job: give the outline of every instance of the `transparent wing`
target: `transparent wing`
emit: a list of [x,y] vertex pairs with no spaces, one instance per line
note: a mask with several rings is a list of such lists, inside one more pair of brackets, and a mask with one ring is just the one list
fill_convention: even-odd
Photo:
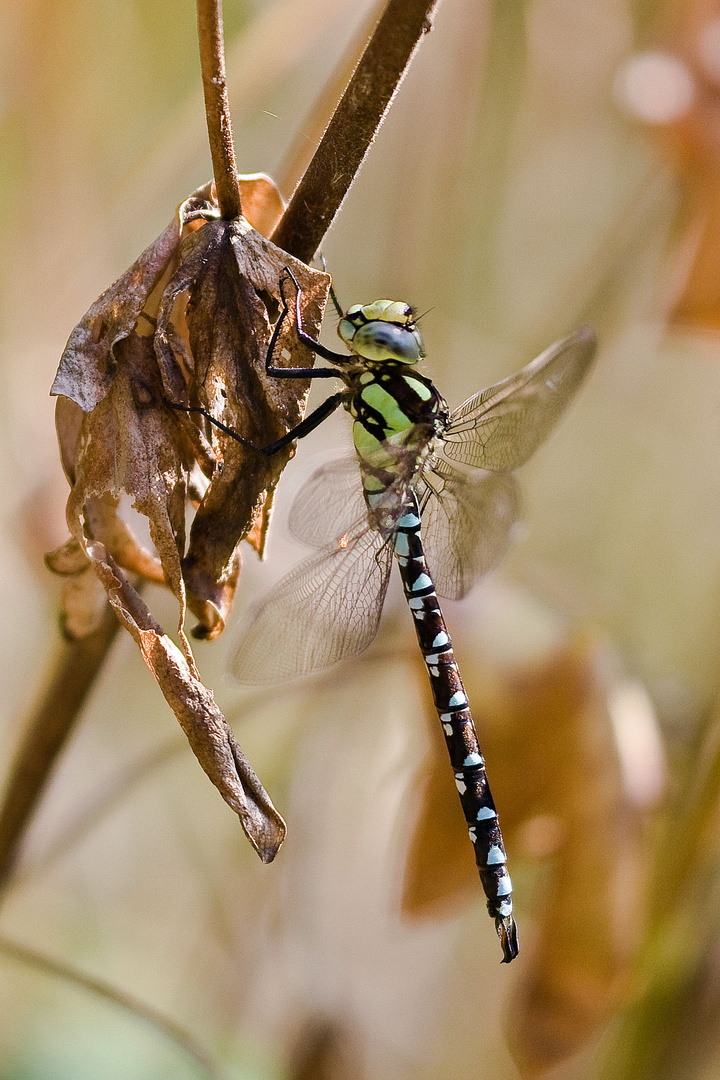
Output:
[[339,541],[308,558],[277,584],[251,615],[242,635],[234,658],[229,667],[230,673],[243,683],[259,684],[283,681],[329,666],[340,660],[357,654],[367,647],[376,635],[391,569],[392,551],[379,532],[369,528],[364,518]]
[[596,348],[595,333],[588,327],[582,327],[571,335],[551,346],[518,373],[469,399],[453,412],[438,455],[464,466],[508,472],[523,464],[547,436],[575,393],[590,367]]
[[320,466],[301,487],[290,510],[289,527],[294,536],[302,542],[317,547],[323,547],[352,528],[366,513],[366,506],[362,492],[362,481],[357,456],[338,459]]
[[[294,536],[304,543],[318,547],[327,545],[353,528],[368,512],[363,493],[362,479],[358,458],[354,455],[322,465],[305,482],[296,496],[290,511],[289,527]],[[402,512],[403,497],[417,470],[416,457],[403,449],[384,442],[381,447],[387,448],[396,461],[397,477],[388,486],[379,502],[375,502],[375,511],[384,515],[386,522]]]
[[498,562],[508,546],[512,525],[517,520],[519,505],[517,487],[512,476],[506,473],[483,472],[467,478],[445,467],[440,473],[429,466],[424,472],[417,491],[421,513],[423,542],[432,577],[438,594],[453,599],[461,599],[478,579]]

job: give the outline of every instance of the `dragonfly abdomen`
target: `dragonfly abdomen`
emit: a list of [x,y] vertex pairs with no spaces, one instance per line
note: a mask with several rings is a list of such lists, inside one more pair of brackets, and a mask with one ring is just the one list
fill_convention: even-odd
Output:
[[434,701],[442,726],[481,881],[503,947],[504,963],[512,960],[518,952],[516,927],[512,915],[512,885],[506,866],[505,848],[468,701],[423,548],[417,500],[411,491],[405,497],[404,514],[397,523],[394,548],[417,635],[429,675]]

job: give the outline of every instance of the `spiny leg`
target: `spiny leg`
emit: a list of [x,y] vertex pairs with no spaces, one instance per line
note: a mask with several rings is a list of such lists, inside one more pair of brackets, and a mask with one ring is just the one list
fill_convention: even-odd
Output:
[[281,437],[265,447],[259,447],[224,424],[211,415],[209,411],[200,406],[185,406],[166,400],[166,404],[173,409],[189,413],[198,413],[204,416],[209,422],[242,445],[266,456],[271,456],[297,439],[304,437],[317,427],[342,403],[343,396],[341,391],[329,397],[325,401],[294,428]]
[[285,267],[281,276],[279,284],[283,305],[274,329],[266,356],[266,372],[274,377],[283,378],[300,378],[339,377],[339,372],[333,369],[319,368],[280,368],[273,365],[272,360],[282,325],[289,312],[289,306],[284,287],[286,282],[291,281],[295,288],[295,313],[296,331],[299,341],[324,359],[341,365],[347,363],[348,356],[328,349],[304,331],[300,303],[301,289],[290,268]]
[[[292,281],[296,291],[295,296],[296,329],[299,340],[324,358],[342,362],[347,360],[346,355],[333,353],[307,334],[302,328],[302,318],[300,306],[300,287],[291,270],[285,267],[279,283],[282,307],[274,328],[266,355],[265,368],[267,374],[274,378],[298,379],[303,378],[341,378],[341,371],[329,368],[297,368],[275,367],[272,362],[283,323],[289,312],[289,306],[284,287],[288,280]],[[203,406],[187,406],[165,398],[165,402],[170,408],[188,413],[199,413],[218,429],[248,448],[270,457],[296,440],[307,435],[322,423],[344,400],[341,392],[331,396],[290,431],[265,447],[258,446],[217,419]]]

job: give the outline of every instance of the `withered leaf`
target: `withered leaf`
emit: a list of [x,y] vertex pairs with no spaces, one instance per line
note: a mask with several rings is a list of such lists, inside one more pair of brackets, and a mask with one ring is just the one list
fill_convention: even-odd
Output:
[[[124,276],[90,310],[70,337],[52,391],[64,397],[58,408],[58,430],[64,467],[73,486],[68,506],[68,523],[81,544],[86,536],[101,541],[120,565],[155,582],[163,578],[180,601],[179,630],[187,657],[191,657],[183,633],[186,587],[191,607],[200,620],[196,636],[212,638],[222,631],[233,599],[240,568],[238,542],[248,536],[261,549],[269,517],[270,497],[291,450],[269,458],[240,444],[196,416],[173,410],[169,403],[201,407],[256,446],[267,445],[300,421],[308,385],[268,378],[263,367],[272,329],[266,304],[279,301],[279,279],[288,265],[301,286],[303,319],[310,334],[318,332],[330,279],[283,253],[241,219],[230,222],[220,220],[210,184],[183,202],[173,223]],[[266,177],[245,180],[243,195],[268,226],[278,218],[279,195]],[[138,543],[116,511],[121,492],[129,494],[135,509],[147,516],[160,563]],[[189,475],[196,462],[211,480],[197,509],[186,551],[185,512],[189,496]],[[292,321],[286,320],[277,353],[293,366],[311,366],[312,358],[296,338]]]
[[[118,370],[112,386],[93,410],[83,416],[74,465],[74,482],[68,502],[67,517],[72,536],[82,545],[88,537],[100,539],[128,569],[145,571],[150,580],[165,579],[180,601],[180,629],[184,612],[184,587],[181,568],[181,554],[184,547],[186,483],[192,462],[185,445],[177,437],[177,428],[168,410],[162,407],[163,391],[150,338],[132,333],[117,344]],[[134,543],[115,512],[122,491],[132,495],[135,508],[149,519],[151,533],[163,570],[153,566],[153,558]]]
[[[219,210],[214,195],[214,183],[210,182],[199,188],[180,204],[173,219],[161,235],[146,248],[132,266],[95,301],[73,331],[66,345],[51,391],[51,395],[62,395],[76,402],[86,412],[102,399],[114,380],[117,370],[115,345],[132,332],[158,281],[172,264],[181,238],[193,224],[219,216]],[[272,180],[263,174],[238,177],[247,219],[260,230],[273,229],[282,211],[282,199]]]
[[98,298],[72,332],[63,353],[58,371],[51,389],[51,395],[62,395],[76,402],[84,412],[90,412],[105,396],[115,380],[118,368],[115,346],[131,333],[155,283],[173,256],[179,243],[183,222],[183,204],[169,226],[141,255],[129,270]]
[[[617,1005],[629,974],[642,896],[643,863],[641,822],[623,784],[608,704],[615,682],[615,671],[604,642],[587,635],[576,635],[542,660],[505,674],[495,701],[503,711],[510,755],[501,759],[497,777],[512,845],[533,847],[549,866],[544,891],[537,897],[529,965],[524,965],[513,1008],[514,1059],[525,1076],[537,1076],[587,1044]],[[479,685],[471,678],[470,695],[481,693]]]
[[[186,288],[187,275],[197,269],[187,314],[190,351],[194,359],[193,404],[198,403],[256,447],[267,445],[300,422],[308,384],[267,377],[264,363],[272,328],[262,294],[279,300],[279,281],[285,266],[289,266],[301,287],[301,308],[304,325],[313,336],[318,332],[327,295],[328,279],[279,250],[241,221],[209,223],[189,240],[181,268],[165,290],[162,311],[172,312],[175,295]],[[237,573],[236,550],[239,539],[247,535],[260,521],[291,451],[284,451],[267,458],[212,427],[207,435],[223,468],[216,470],[192,524],[183,569],[190,609],[201,619],[195,635],[213,638],[223,629]],[[308,350],[298,342],[291,319],[285,321],[278,343],[277,362],[299,367],[313,364]],[[166,330],[163,316],[158,321],[158,340]]]
[[[116,561],[126,569],[146,580],[162,584],[166,581],[162,561],[145,548],[135,535],[130,527],[117,513],[119,500],[108,492],[99,498],[89,498],[85,505],[85,515],[91,535],[103,535],[116,553]],[[141,510],[143,505],[137,504]]]
[[238,815],[246,835],[264,862],[271,862],[285,837],[285,825],[238,745],[224,717],[215,703],[212,693],[199,681],[182,654],[154,620],[146,606],[100,543],[92,543],[87,546],[96,572],[120,621],[134,638],[146,663],[178,720],[200,764],[227,803]]
[[[284,826],[235,741],[209,690],[201,684],[183,628],[187,594],[200,622],[197,636],[214,637],[222,630],[233,599],[240,569],[239,542],[246,537],[262,552],[274,488],[291,449],[270,458],[222,433],[205,418],[172,406],[199,407],[258,447],[275,440],[300,421],[308,383],[267,378],[264,361],[281,298],[278,283],[289,266],[299,284],[304,325],[312,335],[318,333],[329,288],[329,276],[298,262],[266,240],[247,220],[222,221],[210,183],[185,200],[167,229],[90,309],[69,338],[51,393],[58,395],[57,426],[63,466],[71,485],[66,515],[73,539],[47,557],[48,566],[66,578],[66,632],[79,635],[91,632],[101,613],[96,582],[99,578],[121,623],[131,632],[206,772],[238,815],[248,836],[264,860],[272,859],[284,837]],[[178,598],[181,653],[152,618],[121,568],[149,581],[164,582]],[[281,197],[268,177],[240,178],[244,204],[265,229],[274,228],[282,209]],[[293,320],[285,320],[275,363],[311,367],[313,357],[298,342]],[[118,511],[124,493],[135,510],[147,517],[156,554],[145,549]],[[188,546],[186,542],[186,513],[196,510]]]
[[[674,17],[666,28],[662,55],[672,56],[677,74],[657,72],[658,82],[655,92],[659,100],[674,92],[673,78],[682,78],[692,90],[684,104],[679,100],[664,118],[656,117],[651,121],[651,134],[678,177],[684,203],[679,218],[679,243],[673,242],[672,264],[664,298],[670,323],[680,327],[717,335],[720,331],[720,147],[717,115],[718,83],[716,66],[707,61],[707,51],[717,13],[716,3],[703,0],[689,0],[676,6]],[[628,106],[645,123],[649,117],[635,110],[638,104],[632,95]]]
[[[246,174],[239,177],[243,212],[243,216],[262,236],[269,237],[273,234],[284,212],[285,204],[278,188],[270,177],[262,173]],[[211,197],[215,198],[213,181]]]

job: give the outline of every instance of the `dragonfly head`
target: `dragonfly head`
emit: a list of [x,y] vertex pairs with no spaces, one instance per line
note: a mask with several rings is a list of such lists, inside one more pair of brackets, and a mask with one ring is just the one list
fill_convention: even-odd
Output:
[[368,306],[356,305],[348,309],[338,326],[339,336],[352,352],[370,362],[395,361],[410,364],[417,363],[424,355],[422,339],[416,326],[413,308],[400,302],[388,300],[378,300]]

